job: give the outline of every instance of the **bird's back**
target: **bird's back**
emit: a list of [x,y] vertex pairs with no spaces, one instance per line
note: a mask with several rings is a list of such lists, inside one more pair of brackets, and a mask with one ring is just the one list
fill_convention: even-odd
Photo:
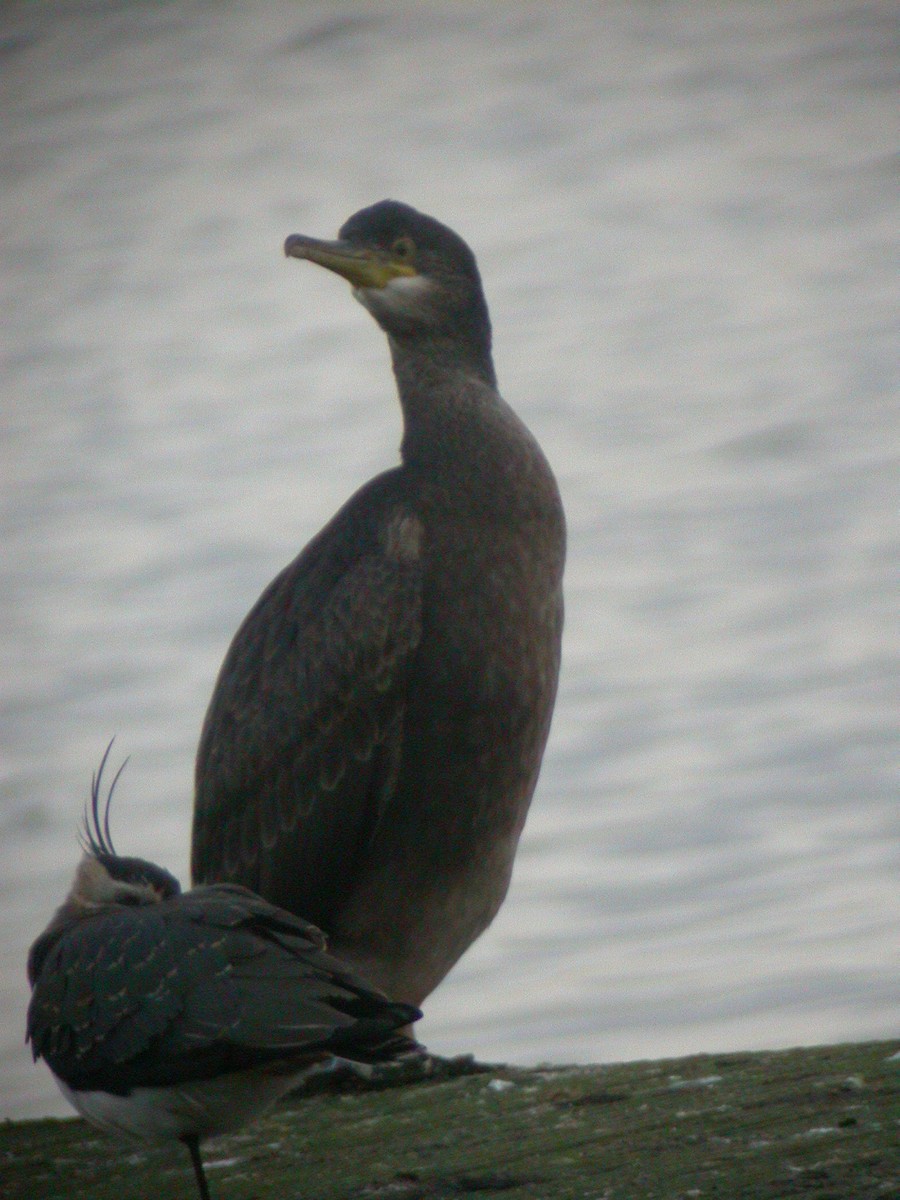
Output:
[[325,950],[321,931],[243,890],[227,886],[200,888],[162,903],[131,908],[118,905],[71,923],[39,939],[32,956],[36,969],[26,1031],[36,1057],[43,1057],[57,1076],[72,1090],[125,1095],[137,1087],[167,1087],[280,1063],[288,1069],[333,1053],[375,1062],[400,1047],[394,1032],[415,1018],[415,1012],[387,1000]]

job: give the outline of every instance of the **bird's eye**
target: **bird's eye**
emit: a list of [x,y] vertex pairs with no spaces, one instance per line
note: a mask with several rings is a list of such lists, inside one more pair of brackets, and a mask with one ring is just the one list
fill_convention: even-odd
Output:
[[132,906],[140,906],[143,902],[141,896],[134,892],[130,891],[123,891],[116,896],[117,902],[123,905]]
[[392,253],[396,258],[406,259],[412,257],[415,248],[412,239],[405,236],[401,236],[395,240],[392,246]]

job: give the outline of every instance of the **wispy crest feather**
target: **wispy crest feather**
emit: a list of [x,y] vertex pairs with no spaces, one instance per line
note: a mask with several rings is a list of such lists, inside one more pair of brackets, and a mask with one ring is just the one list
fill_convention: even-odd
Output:
[[100,796],[103,773],[115,740],[114,736],[110,741],[103,755],[97,770],[92,776],[89,804],[85,806],[80,840],[85,850],[96,857],[102,855],[117,856],[111,837],[109,817],[112,798],[118,781],[129,761],[127,756],[113,778],[107,793],[101,823],[100,810]]

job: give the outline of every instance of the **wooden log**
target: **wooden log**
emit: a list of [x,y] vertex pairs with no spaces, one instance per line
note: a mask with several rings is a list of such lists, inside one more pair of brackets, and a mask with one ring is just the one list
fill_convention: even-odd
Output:
[[[553,1066],[539,1069],[457,1064],[426,1080],[371,1088],[337,1078],[317,1094],[290,1099],[265,1118],[239,1133],[209,1142],[203,1150],[214,1200],[415,1200],[502,1195],[507,1200],[637,1200],[716,1197],[722,1200],[881,1200],[900,1195],[900,1043],[880,1042],[592,1066]],[[6,1200],[158,1200],[194,1195],[188,1158],[180,1146],[158,1147],[111,1141],[77,1119],[9,1122],[0,1128],[0,1195]]]

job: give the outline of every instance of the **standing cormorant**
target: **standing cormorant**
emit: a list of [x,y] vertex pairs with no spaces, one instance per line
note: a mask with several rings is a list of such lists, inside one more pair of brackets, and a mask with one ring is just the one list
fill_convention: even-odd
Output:
[[474,255],[458,235],[434,219],[396,201],[382,201],[353,215],[331,243],[295,234],[285,241],[285,254],[319,264],[345,278],[388,337],[404,422],[400,465],[365,484],[266,589],[239,629],[223,663],[205,721],[197,756],[192,868],[195,882],[238,882],[326,930],[331,948],[394,999],[419,1005],[492,920],[505,897],[518,841],[539,773],[557,689],[563,612],[564,517],[556,481],[536,440],[497,392],[488,312]]

